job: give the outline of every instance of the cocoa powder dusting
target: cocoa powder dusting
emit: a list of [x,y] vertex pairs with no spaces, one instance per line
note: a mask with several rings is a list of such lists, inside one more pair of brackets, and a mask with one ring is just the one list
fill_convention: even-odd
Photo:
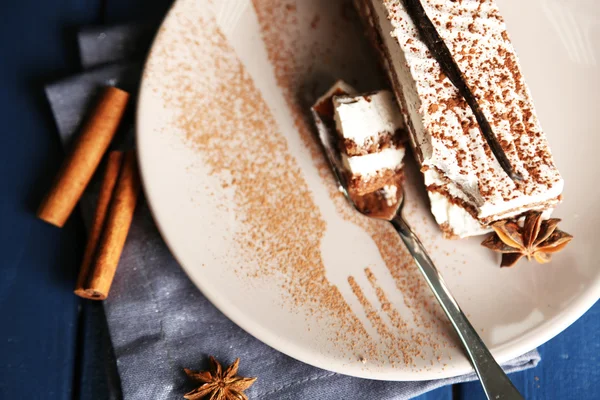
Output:
[[396,362],[400,356],[395,344],[396,332],[392,332],[382,319],[379,311],[375,309],[367,299],[363,291],[356,281],[354,277],[350,276],[347,279],[351,289],[361,305],[368,319],[377,332],[380,340],[386,343],[384,347],[385,350],[383,355],[389,359],[392,363]]
[[[367,65],[362,57],[369,56],[362,28],[356,21],[341,19],[335,10],[347,2],[343,0],[328,1],[328,7],[316,0],[301,2],[270,0],[254,0],[253,4],[258,18],[267,52],[274,69],[276,80],[283,93],[299,134],[309,151],[322,179],[327,186],[338,211],[343,218],[356,224],[370,234],[404,298],[405,304],[412,314],[416,329],[386,331],[394,338],[385,354],[378,354],[379,358],[386,357],[392,362],[402,362],[408,365],[407,361],[416,356],[423,356],[422,347],[437,348],[450,345],[447,336],[448,325],[446,320],[397,234],[389,224],[363,217],[349,206],[346,200],[337,189],[330,170],[314,134],[314,128],[308,112],[310,102],[303,101],[308,88],[320,87],[321,91],[314,94],[313,101],[332,84],[334,79],[341,79],[369,90],[385,87],[384,78],[369,59]],[[353,46],[337,46],[334,40],[323,40],[322,35],[306,39],[307,32],[300,25],[292,22],[303,6],[313,9],[321,9],[320,20],[323,27],[330,27],[347,35],[341,40]],[[371,315],[370,322],[381,335],[382,329],[375,316]],[[295,3],[293,13],[287,12],[289,3]],[[399,312],[392,324],[401,325]],[[365,77],[376,78],[375,82],[364,82]],[[322,75],[327,75],[329,80],[323,81]],[[419,342],[420,346],[415,347],[415,337]],[[328,60],[325,67],[322,60]]]
[[[161,86],[151,89],[177,114],[173,116],[175,130],[182,133],[185,143],[197,151],[213,177],[222,180],[222,187],[232,191],[236,217],[244,226],[244,231],[235,233],[240,253],[249,264],[236,266],[237,273],[248,279],[274,279],[287,295],[282,301],[295,312],[304,310],[307,319],[325,320],[337,327],[332,345],[358,353],[356,358],[415,367],[414,358],[441,357],[441,348],[451,346],[448,337],[448,324],[408,253],[389,224],[363,217],[351,208],[337,189],[327,163],[315,138],[308,110],[307,93],[314,99],[332,83],[333,77],[371,89],[384,88],[384,81],[369,55],[362,31],[355,18],[341,19],[338,12],[348,3],[343,0],[328,2],[312,0],[311,9],[327,8],[319,16],[317,29],[309,29],[315,13],[306,18],[300,17],[298,12],[309,2],[269,0],[254,0],[254,6],[277,83],[284,96],[298,134],[307,148],[340,216],[365,230],[373,239],[411,317],[413,322],[408,323],[388,298],[370,269],[364,270],[371,288],[357,288],[348,277],[353,293],[362,305],[372,328],[386,342],[385,347],[379,344],[348,305],[339,289],[327,280],[320,248],[326,226],[302,173],[264,99],[212,16],[191,17],[180,13],[171,18],[169,28],[182,43],[157,40],[153,53],[159,53],[159,57],[151,57],[144,74],[155,74]],[[368,304],[360,293],[368,289],[375,291],[379,306]],[[320,37],[327,28],[343,35],[327,42]],[[336,45],[336,40],[354,44],[347,47]],[[313,36],[309,41],[305,38],[307,27]],[[182,47],[188,56],[181,57]]]
[[[153,89],[171,109],[177,110],[173,123],[185,136],[185,141],[202,155],[203,162],[210,167],[210,175],[223,178],[223,185],[235,188],[236,219],[243,221],[245,231],[237,233],[236,242],[244,260],[249,263],[235,268],[241,273],[247,272],[249,276],[278,278],[283,281],[278,284],[288,292],[290,298],[282,299],[294,307],[302,307],[311,316],[327,320],[339,327],[334,344],[349,349],[356,347],[369,350],[373,347],[363,327],[347,305],[337,287],[327,281],[320,251],[320,243],[326,227],[300,170],[288,149],[286,140],[278,131],[277,125],[258,89],[212,18],[191,21],[186,15],[177,15],[170,29],[181,31],[179,37],[189,41],[185,46],[199,55],[192,66],[189,57],[178,56],[178,46],[166,46],[159,39],[153,51],[161,54],[150,59],[169,60],[169,63],[150,63],[144,74],[174,77],[164,81],[161,87]],[[366,357],[376,359],[375,355],[367,351]],[[258,265],[258,271],[252,271],[252,265]]]

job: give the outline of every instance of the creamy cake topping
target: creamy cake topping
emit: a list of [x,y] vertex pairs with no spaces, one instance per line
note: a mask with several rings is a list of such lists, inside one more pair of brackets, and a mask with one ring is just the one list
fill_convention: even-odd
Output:
[[[524,178],[523,182],[516,183],[506,175],[489,149],[470,109],[435,61],[418,35],[400,0],[358,0],[360,11],[378,31],[386,66],[409,123],[411,138],[423,170],[438,223],[456,227],[455,236],[466,236],[481,233],[487,223],[532,209],[545,209],[558,203],[563,187],[563,181],[554,164],[549,147],[533,108],[531,96],[520,72],[515,52],[506,32],[506,27],[494,1],[458,1],[430,0],[422,4],[459,65],[511,164]],[[462,208],[466,218],[459,223],[456,208]]]
[[405,153],[405,149],[402,147],[390,147],[376,153],[372,153],[360,156],[349,156],[345,154],[342,154],[342,160],[346,168],[350,171],[352,175],[359,175],[365,178],[371,177],[377,175],[379,171],[388,169],[394,171],[399,169],[402,167],[402,163]]
[[404,127],[404,122],[392,93],[386,90],[382,90],[374,93],[357,96],[334,96],[333,103],[335,114],[336,128],[346,142],[347,151],[351,155],[356,155],[374,152],[392,142],[395,132]]

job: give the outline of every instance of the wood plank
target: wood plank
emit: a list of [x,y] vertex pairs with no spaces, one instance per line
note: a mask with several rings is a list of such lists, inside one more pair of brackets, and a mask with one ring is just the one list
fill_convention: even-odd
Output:
[[105,316],[101,302],[86,301],[83,305],[80,336],[82,340],[79,359],[81,360],[79,368],[80,374],[79,380],[78,400],[118,399],[122,398],[119,379]]
[[451,386],[445,386],[447,387],[442,387],[414,398],[414,400],[451,400],[453,395]]
[[155,21],[160,22],[166,14],[174,0],[155,0],[151,1],[143,0],[105,0],[106,2],[104,9],[104,19],[107,24],[126,23],[134,21]]
[[[590,399],[597,398],[600,394],[600,334],[600,303],[596,303],[586,314],[563,332],[539,348],[543,360],[536,368],[510,375],[515,385],[528,400],[568,399]],[[485,399],[483,392],[478,383],[459,384],[458,399],[463,400]]]
[[85,24],[95,22],[98,15],[97,1],[93,0],[71,0],[53,1],[22,0],[2,4],[3,21],[0,25],[0,74],[3,78],[0,94],[0,119],[3,124],[0,140],[0,188],[0,251],[2,274],[0,281],[0,314],[2,318],[2,339],[0,343],[0,398],[13,399],[29,397],[44,399],[71,399],[78,308],[79,300],[71,293],[81,253],[83,228],[77,216],[61,230],[35,219],[35,210],[59,165],[63,154],[43,92],[43,83],[50,78],[74,70],[68,66],[77,66],[75,48],[65,40],[65,29],[75,24]]

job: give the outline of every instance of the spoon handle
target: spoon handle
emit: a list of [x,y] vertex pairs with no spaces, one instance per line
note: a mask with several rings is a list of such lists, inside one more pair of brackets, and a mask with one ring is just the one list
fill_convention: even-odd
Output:
[[510,400],[523,398],[496,361],[463,312],[447,287],[442,277],[433,263],[422,244],[399,213],[390,221],[414,258],[417,265],[456,331],[480,380],[488,399],[503,399]]

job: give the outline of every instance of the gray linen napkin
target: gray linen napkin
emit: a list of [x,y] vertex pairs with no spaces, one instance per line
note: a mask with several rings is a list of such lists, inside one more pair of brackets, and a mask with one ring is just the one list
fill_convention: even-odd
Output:
[[[109,298],[103,302],[124,398],[129,399],[181,399],[183,394],[191,388],[183,372],[183,368],[201,369],[207,366],[207,355],[213,355],[224,363],[230,363],[237,357],[241,358],[240,375],[260,377],[257,383],[247,391],[249,398],[266,400],[307,399],[365,399],[396,400],[410,398],[442,386],[476,379],[474,374],[440,380],[413,382],[389,382],[359,379],[322,370],[297,361],[265,345],[235,325],[211,304],[194,286],[174,259],[157,231],[147,206],[142,199],[137,209]],[[125,62],[141,55],[139,49],[147,47],[151,36],[147,27],[133,26],[85,29],[79,35],[80,52],[83,66],[88,72],[48,85],[46,91],[62,141],[66,144],[77,130],[89,105],[100,86],[110,84],[135,92],[142,64]],[[504,367],[507,373],[533,367],[541,360],[536,350],[508,362]],[[83,212],[89,215],[93,198],[93,193],[84,202]]]

